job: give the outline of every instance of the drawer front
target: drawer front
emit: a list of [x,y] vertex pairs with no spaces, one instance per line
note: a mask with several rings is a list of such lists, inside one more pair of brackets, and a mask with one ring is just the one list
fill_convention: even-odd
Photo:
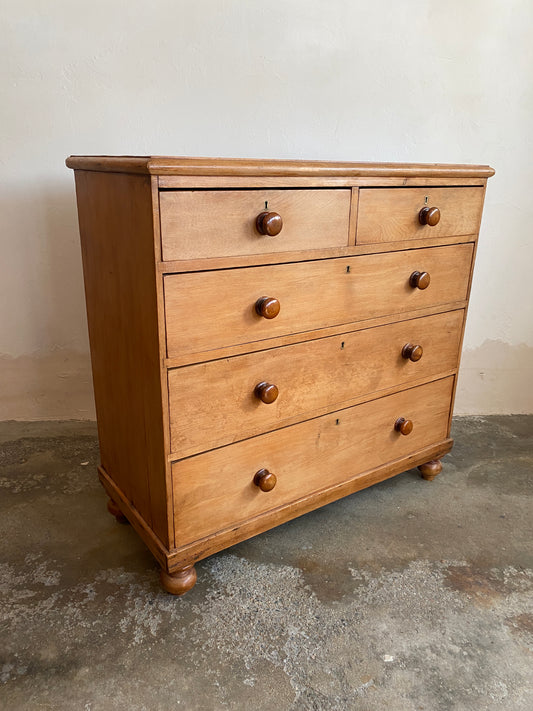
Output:
[[[427,188],[362,188],[359,192],[358,220],[356,238],[356,244],[366,244],[398,241],[402,240],[471,235],[478,233],[482,212],[484,191],[483,187],[441,188],[425,187]],[[430,223],[440,217],[435,225],[421,223],[426,217],[419,218],[420,212],[425,208],[438,208],[438,213],[433,212],[430,218]]]
[[[414,380],[434,377],[452,371],[457,366],[464,311],[458,310],[336,336],[175,369],[169,371],[170,422],[172,451],[179,457],[188,456],[281,427],[290,420],[311,418],[332,409],[343,407],[343,403],[365,395],[396,386],[406,386]],[[272,384],[277,390],[277,397],[271,402],[273,395]]]
[[[167,330],[167,351],[169,357],[208,351],[217,348],[245,343],[393,314],[402,314],[419,309],[466,299],[473,251],[473,244],[451,246],[269,266],[169,275],[164,278],[165,302]],[[280,312],[273,318],[265,318],[257,314],[256,303],[265,296],[276,298],[280,305]],[[430,276],[429,286],[424,289],[411,286],[410,277],[415,272],[427,272]]]
[[[348,242],[351,191],[346,189],[298,190],[230,190],[208,191],[178,191],[160,192],[160,212],[163,260],[175,260],[257,254],[347,246]],[[276,213],[282,218],[281,230],[277,235],[261,234],[256,223],[258,215],[266,211]],[[268,229],[275,231],[276,221]]]
[[[390,461],[409,455],[446,438],[453,381],[450,377],[273,432],[177,462],[172,467],[176,546],[180,546],[347,480]],[[271,491],[262,491],[254,482],[254,477],[262,468],[272,472],[278,480]],[[412,432],[405,437],[394,429],[395,422],[402,417],[413,422]]]

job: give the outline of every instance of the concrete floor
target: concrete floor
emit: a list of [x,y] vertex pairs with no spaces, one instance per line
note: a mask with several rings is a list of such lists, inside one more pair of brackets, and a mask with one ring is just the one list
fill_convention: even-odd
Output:
[[161,592],[155,562],[129,526],[120,526],[106,511],[106,498],[94,472],[98,457],[95,425],[84,423],[4,423],[0,425],[0,709],[108,710],[231,709],[261,711],[352,709],[363,711],[533,710],[533,476],[533,417],[459,418],[454,425],[455,449],[445,459],[444,472],[432,483],[422,481],[414,470],[305,516],[198,564],[198,585],[182,599]]

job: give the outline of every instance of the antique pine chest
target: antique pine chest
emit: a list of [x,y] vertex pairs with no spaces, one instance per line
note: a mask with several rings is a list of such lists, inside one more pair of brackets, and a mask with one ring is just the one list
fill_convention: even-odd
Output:
[[489,166],[373,164],[147,157],[72,157],[66,163],[75,173],[92,363],[101,455],[100,478],[110,498],[109,509],[118,519],[130,522],[160,563],[162,584],[167,591],[180,595],[195,585],[195,561],[327,503],[417,466],[428,481],[441,472],[440,458],[451,449],[450,426],[463,332],[486,182],[494,172]]

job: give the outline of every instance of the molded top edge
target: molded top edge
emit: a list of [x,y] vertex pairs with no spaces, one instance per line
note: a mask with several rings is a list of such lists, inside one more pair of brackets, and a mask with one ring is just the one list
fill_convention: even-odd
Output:
[[117,156],[71,156],[65,161],[68,167],[77,170],[192,176],[257,176],[344,177],[402,177],[406,176],[427,177],[454,177],[488,178],[495,174],[494,169],[486,165],[403,163],[370,163],[288,160],[207,158],[153,156],[149,157]]

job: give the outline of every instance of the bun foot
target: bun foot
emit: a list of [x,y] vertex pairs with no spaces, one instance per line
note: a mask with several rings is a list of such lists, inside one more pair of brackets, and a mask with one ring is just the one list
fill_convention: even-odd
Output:
[[442,470],[442,465],[441,461],[437,459],[438,460],[433,460],[418,466],[418,470],[419,469],[423,478],[428,481],[432,481]]
[[108,499],[107,508],[109,512],[115,517],[118,523],[124,524],[128,524],[129,522],[116,503],[112,499]]
[[161,583],[164,590],[173,595],[183,595],[195,586],[197,578],[196,570],[192,564],[180,570],[170,573],[167,572],[161,568],[160,575]]

